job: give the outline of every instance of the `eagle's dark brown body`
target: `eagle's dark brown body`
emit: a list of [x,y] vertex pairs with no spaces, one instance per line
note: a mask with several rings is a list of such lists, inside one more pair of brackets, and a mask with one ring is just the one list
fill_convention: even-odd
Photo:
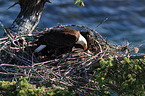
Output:
[[38,42],[38,46],[41,45],[47,45],[47,48],[50,49],[54,50],[57,49],[70,47],[71,49],[75,43],[78,39],[80,35],[80,32],[74,29],[66,28],[62,28],[64,29],[54,29],[49,32],[44,34],[44,35],[39,38]]

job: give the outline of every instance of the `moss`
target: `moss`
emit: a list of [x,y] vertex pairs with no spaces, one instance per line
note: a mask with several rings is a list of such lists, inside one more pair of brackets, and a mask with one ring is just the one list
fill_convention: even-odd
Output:
[[18,81],[16,82],[0,81],[1,91],[0,91],[3,96],[69,96],[67,95],[71,96],[74,94],[66,89],[60,89],[60,88],[55,86],[55,87],[50,88],[40,87],[37,88],[36,86],[29,83],[28,84],[27,77],[20,77]]

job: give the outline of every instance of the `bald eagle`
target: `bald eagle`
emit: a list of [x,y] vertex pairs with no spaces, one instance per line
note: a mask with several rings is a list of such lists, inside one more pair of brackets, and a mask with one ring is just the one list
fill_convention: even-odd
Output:
[[83,48],[85,51],[87,48],[87,42],[85,38],[80,34],[80,31],[74,29],[68,28],[55,29],[57,28],[53,29],[48,32],[47,32],[42,36],[38,39],[38,43],[36,44],[40,47],[38,47],[33,51],[35,52],[39,52],[45,48],[54,50],[59,49],[68,49],[67,52],[68,50],[71,51],[73,46],[76,44],[80,44]]

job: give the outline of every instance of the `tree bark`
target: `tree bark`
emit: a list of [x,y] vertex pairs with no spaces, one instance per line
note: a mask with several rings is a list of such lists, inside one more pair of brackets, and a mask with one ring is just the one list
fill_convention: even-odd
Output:
[[44,8],[45,3],[50,1],[46,0],[19,0],[18,2],[21,8],[21,10],[19,14],[10,27],[11,30],[18,35],[20,35],[31,34],[33,30],[34,30],[38,23],[40,19],[42,12]]

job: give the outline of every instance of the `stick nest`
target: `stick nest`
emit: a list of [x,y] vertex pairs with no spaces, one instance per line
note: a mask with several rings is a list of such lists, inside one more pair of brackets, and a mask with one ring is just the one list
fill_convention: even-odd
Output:
[[[15,36],[11,34],[10,30],[5,30],[7,34],[7,36],[3,38],[0,39],[0,75],[1,80],[16,80],[21,76],[27,76],[30,83],[37,84],[37,86],[44,86],[51,87],[53,83],[54,84],[58,86],[66,86],[70,88],[71,89],[76,90],[79,92],[96,91],[100,91],[98,87],[96,87],[97,83],[94,78],[95,72],[96,69],[100,66],[98,62],[99,62],[101,58],[103,58],[108,59],[109,57],[124,56],[130,55],[129,52],[130,50],[125,46],[121,46],[111,45],[104,39],[102,37],[99,33],[85,26],[73,25],[59,25],[59,26],[43,29],[34,30],[36,31],[30,36],[26,35],[16,36],[18,35]],[[32,53],[36,47],[36,42],[43,32],[54,28],[64,28],[62,27],[66,27],[73,28],[79,30],[80,30],[82,35],[87,38],[88,44],[88,50],[86,51],[77,48],[73,48],[73,51],[69,53],[65,54],[61,54],[57,56],[53,54],[50,55],[52,56],[47,56],[41,53],[37,54]]]

